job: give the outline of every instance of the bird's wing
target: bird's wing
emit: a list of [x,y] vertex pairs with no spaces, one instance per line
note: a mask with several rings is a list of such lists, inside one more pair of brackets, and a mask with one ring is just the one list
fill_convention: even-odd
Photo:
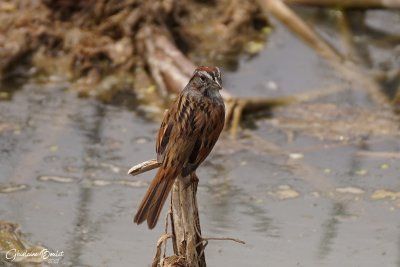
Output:
[[168,145],[172,130],[174,124],[172,120],[171,119],[171,109],[164,111],[164,117],[159,130],[158,132],[156,144],[157,162],[162,163],[164,159],[165,154],[167,145]]
[[225,112],[223,106],[214,106],[213,110],[208,110],[209,114],[207,114],[204,112],[197,112],[194,119],[195,130],[196,132],[197,138],[194,145],[187,162],[183,168],[182,172],[182,176],[186,176],[196,169],[205,159],[209,154],[213,148],[218,139],[221,132],[224,126]]

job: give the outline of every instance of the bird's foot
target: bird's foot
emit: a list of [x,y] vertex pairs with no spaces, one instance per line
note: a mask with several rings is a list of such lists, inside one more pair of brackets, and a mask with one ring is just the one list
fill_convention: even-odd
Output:
[[194,172],[193,172],[188,175],[189,176],[184,177],[184,188],[185,190],[190,186],[194,184],[197,188],[197,185],[199,181],[198,177],[197,176]]

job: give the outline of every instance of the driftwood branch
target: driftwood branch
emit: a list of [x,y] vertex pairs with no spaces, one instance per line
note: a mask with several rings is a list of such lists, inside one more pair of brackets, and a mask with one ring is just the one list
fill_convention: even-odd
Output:
[[210,240],[214,240],[225,241],[223,240],[233,241],[241,244],[245,244],[245,242],[241,240],[236,238],[226,237],[204,237],[203,235],[202,240],[206,241]]
[[358,153],[357,151],[357,156],[368,157],[380,158],[387,159],[400,159],[400,153],[396,152],[384,152],[366,151],[359,151]]
[[264,11],[273,15],[278,19],[293,32],[300,37],[303,41],[317,52],[321,56],[325,59],[340,73],[346,78],[353,82],[357,83],[362,88],[366,90],[372,100],[379,105],[388,107],[389,105],[386,97],[382,91],[382,89],[374,79],[369,76],[367,71],[354,64],[353,62],[346,60],[344,56],[342,55],[325,41],[284,3],[279,0],[257,0]]
[[275,107],[283,106],[288,105],[293,103],[297,103],[306,101],[310,101],[326,96],[336,93],[345,89],[343,86],[332,85],[324,89],[320,89],[297,94],[292,96],[272,97],[233,97],[229,98],[226,102],[226,113],[225,124],[231,126],[230,129],[231,136],[235,138],[238,131],[241,118],[243,113],[271,109]]
[[331,7],[352,8],[362,8],[366,9],[377,8],[400,8],[400,1],[396,0],[340,0],[284,0],[285,3],[290,4],[296,4],[313,6],[322,7]]

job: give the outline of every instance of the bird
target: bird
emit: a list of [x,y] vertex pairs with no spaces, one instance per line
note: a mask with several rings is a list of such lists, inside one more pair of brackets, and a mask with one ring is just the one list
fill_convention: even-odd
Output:
[[144,196],[134,217],[134,223],[139,224],[147,220],[148,229],[152,229],[156,226],[160,213],[167,198],[177,177],[186,177],[194,173],[200,164],[205,160],[212,150],[219,137],[224,126],[225,116],[225,108],[223,99],[219,91],[222,89],[222,82],[220,68],[212,66],[201,66],[196,68],[188,83],[167,111],[166,111],[157,135],[156,145],[157,161],[161,164],[147,191]]

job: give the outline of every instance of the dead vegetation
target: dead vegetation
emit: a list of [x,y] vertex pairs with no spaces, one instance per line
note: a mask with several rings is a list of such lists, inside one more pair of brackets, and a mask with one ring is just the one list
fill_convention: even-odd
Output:
[[236,55],[242,51],[245,44],[251,40],[265,38],[261,30],[269,24],[254,1],[247,1],[238,9],[239,1],[168,1],[164,0],[150,1],[131,0],[119,1],[79,1],[65,0],[61,1],[45,0],[30,1],[26,0],[14,0],[0,4],[0,75],[4,77],[15,72],[42,73],[49,75],[64,75],[76,81],[77,88],[83,91],[89,91],[98,83],[109,75],[114,75],[133,76],[132,87],[140,87],[140,82],[135,76],[135,68],[147,68],[149,57],[144,51],[143,29],[150,28],[154,32],[168,36],[176,47],[189,55],[196,64],[234,62]]

